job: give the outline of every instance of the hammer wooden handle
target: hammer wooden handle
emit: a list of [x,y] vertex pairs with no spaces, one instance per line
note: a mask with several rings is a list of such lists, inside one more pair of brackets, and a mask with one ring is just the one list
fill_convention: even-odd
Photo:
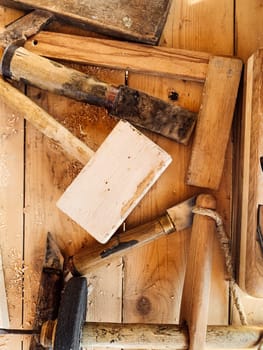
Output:
[[[203,350],[205,347],[208,312],[210,289],[210,285],[212,258],[212,248],[215,224],[213,219],[196,213],[194,216],[187,263],[184,283],[180,316],[182,321],[186,321],[188,328],[190,341],[189,344],[189,350]],[[216,209],[216,200],[210,195],[198,195],[196,203],[197,207],[212,209]]]
[[0,100],[32,124],[41,132],[53,140],[65,150],[69,154],[85,165],[93,155],[94,151],[76,137],[40,107],[22,93],[0,77]]

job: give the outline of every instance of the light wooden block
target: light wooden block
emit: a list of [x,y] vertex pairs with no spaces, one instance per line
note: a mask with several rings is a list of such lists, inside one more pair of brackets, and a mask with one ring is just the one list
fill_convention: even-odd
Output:
[[95,154],[68,188],[57,203],[58,207],[101,243],[106,243],[142,198],[171,162],[171,157],[157,145],[141,133],[127,122],[120,121],[106,139]]

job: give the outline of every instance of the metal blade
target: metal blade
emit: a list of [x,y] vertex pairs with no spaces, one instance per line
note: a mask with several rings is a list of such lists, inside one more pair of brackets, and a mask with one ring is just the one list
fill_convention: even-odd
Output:
[[149,95],[141,91],[136,90],[126,86],[120,86],[119,91],[110,110],[110,114],[119,118],[124,118],[133,124],[160,134],[183,144],[187,144],[195,125],[197,117],[197,114],[186,109],[166,102],[158,98]]
[[5,29],[0,35],[0,46],[5,47],[13,43],[18,43],[22,46],[26,40],[30,37],[37,33],[44,27],[51,22],[55,15],[47,11],[39,10],[35,10],[28,14],[21,17],[15,21],[9,24]]
[[196,197],[194,196],[175,206],[168,209],[167,213],[172,221],[176,229],[176,231],[180,231],[189,227],[192,225],[193,215],[192,211],[195,205]]

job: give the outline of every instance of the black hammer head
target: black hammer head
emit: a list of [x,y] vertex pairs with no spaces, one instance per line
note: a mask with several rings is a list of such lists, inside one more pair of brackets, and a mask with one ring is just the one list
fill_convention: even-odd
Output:
[[148,129],[152,131],[160,134],[183,144],[187,144],[195,125],[197,117],[197,114],[181,107],[173,105],[155,97],[149,95],[141,91],[136,90],[126,86],[120,86],[119,91],[110,110],[110,114],[117,117],[126,119],[131,123],[137,126]]
[[63,293],[58,314],[57,324],[56,327],[54,345],[53,350],[80,350],[80,345],[82,330],[86,317],[87,303],[87,281],[85,277],[72,277],[67,284]]

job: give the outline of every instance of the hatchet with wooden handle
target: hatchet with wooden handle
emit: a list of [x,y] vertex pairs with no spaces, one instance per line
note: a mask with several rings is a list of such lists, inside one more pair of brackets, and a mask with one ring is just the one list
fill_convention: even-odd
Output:
[[1,71],[3,76],[16,81],[20,81],[57,94],[65,96],[84,102],[106,108],[112,116],[125,119],[134,125],[147,129],[172,139],[183,144],[187,144],[193,130],[196,120],[196,113],[190,111],[184,108],[170,104],[158,98],[149,95],[141,91],[136,90],[124,85],[116,87],[79,71],[67,67],[59,63],[40,56],[29,51],[22,47],[11,44],[5,49],[2,59],[1,66]]

